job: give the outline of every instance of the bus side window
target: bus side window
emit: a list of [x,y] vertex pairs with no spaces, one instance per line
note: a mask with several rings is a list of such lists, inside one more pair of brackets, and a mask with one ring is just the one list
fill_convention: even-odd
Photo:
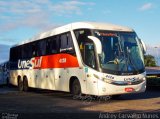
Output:
[[58,36],[51,36],[53,37],[49,37],[46,42],[46,51],[47,55],[52,54],[58,53]]
[[23,45],[22,48],[22,57],[23,59],[27,58],[27,53],[26,55],[27,51],[26,45]]
[[84,42],[88,41],[88,36],[92,35],[91,34],[91,31],[87,29],[77,29],[79,30],[75,30],[74,32],[76,36],[79,46],[80,48],[80,45],[86,43]]
[[83,61],[84,61],[84,47],[85,43],[89,41],[88,36],[92,35],[91,34],[91,31],[87,29],[77,29],[79,30],[75,30],[74,32],[76,36],[77,40],[80,50]]
[[54,36],[52,37],[51,48],[51,52],[54,54],[60,52],[58,51],[59,45],[59,41],[58,43],[59,39],[59,36]]
[[23,58],[22,57],[22,46],[18,46],[20,47],[16,47],[16,60],[19,59]]
[[67,43],[68,47],[75,49],[74,48],[72,37],[70,33],[67,33]]
[[64,34],[60,36],[60,52],[66,52],[67,44],[67,36],[68,35]]
[[32,48],[30,44],[25,44],[27,45],[23,45],[22,48],[22,58],[25,59],[33,57],[32,56]]
[[34,43],[32,43],[32,57],[36,57],[37,55],[36,44]]
[[42,56],[46,54],[46,40],[42,40],[38,42],[37,45],[37,56]]
[[51,54],[50,50],[50,46],[51,40],[50,38],[47,38],[46,45],[46,53],[47,55]]
[[15,61],[15,54],[16,56],[15,52],[15,48],[11,48],[10,51],[10,61]]
[[66,34],[62,34],[60,37],[60,42],[61,40],[60,45],[60,52],[65,53],[71,54],[72,55],[76,55],[75,52],[75,51],[72,38],[70,33],[64,33]]
[[74,47],[73,40],[71,34],[72,33],[67,33],[67,45],[69,49],[68,48],[68,53],[72,55],[76,56],[75,48]]
[[10,49],[10,53],[11,51],[10,56],[10,60],[13,61],[17,61],[17,60],[22,58],[22,46],[17,46],[19,47],[14,47]]

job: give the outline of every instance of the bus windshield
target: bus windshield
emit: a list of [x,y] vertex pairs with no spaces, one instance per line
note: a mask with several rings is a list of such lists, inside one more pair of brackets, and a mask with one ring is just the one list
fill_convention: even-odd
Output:
[[123,75],[127,74],[135,74],[142,73],[144,70],[144,63],[142,50],[139,39],[138,40],[137,36],[135,32],[113,32],[98,30],[96,30],[95,32],[94,30],[95,36],[99,38],[102,44],[102,54],[99,55],[99,61],[103,72],[114,74],[119,74]]

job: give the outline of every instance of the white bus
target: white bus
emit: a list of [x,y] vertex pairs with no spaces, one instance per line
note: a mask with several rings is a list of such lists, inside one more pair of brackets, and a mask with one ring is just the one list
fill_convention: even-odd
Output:
[[9,62],[7,61],[5,62],[0,64],[0,85],[2,85],[7,84],[8,86],[9,82]]
[[143,54],[145,50],[143,43],[137,36],[134,30],[127,27],[103,23],[85,22],[76,22],[52,30],[41,34],[31,39],[21,43],[14,46],[10,49],[10,83],[18,86],[20,91],[27,91],[29,87],[36,88],[54,90],[70,92],[74,95],[85,94],[100,96],[111,95],[117,95],[131,93],[137,93],[144,92],[146,88],[146,75],[145,71]]

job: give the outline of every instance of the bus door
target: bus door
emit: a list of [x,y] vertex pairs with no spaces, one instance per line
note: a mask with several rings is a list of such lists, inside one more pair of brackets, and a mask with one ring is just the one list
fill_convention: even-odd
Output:
[[94,45],[93,43],[85,43],[84,48],[84,57],[83,57],[85,65],[87,65],[85,68],[86,77],[87,87],[87,92],[90,94],[94,94],[97,93],[95,94],[99,93],[95,91],[98,91],[97,88],[97,83],[98,83],[96,79],[95,81],[93,74],[96,74],[97,71],[95,70],[96,68],[96,59]]

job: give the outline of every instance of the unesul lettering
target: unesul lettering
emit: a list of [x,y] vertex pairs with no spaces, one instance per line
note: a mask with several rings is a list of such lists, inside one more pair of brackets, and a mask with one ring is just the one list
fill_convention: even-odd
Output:
[[37,68],[41,67],[42,57],[38,58],[37,60],[37,58],[33,58],[29,60],[18,60],[18,68],[21,69],[30,69]]

